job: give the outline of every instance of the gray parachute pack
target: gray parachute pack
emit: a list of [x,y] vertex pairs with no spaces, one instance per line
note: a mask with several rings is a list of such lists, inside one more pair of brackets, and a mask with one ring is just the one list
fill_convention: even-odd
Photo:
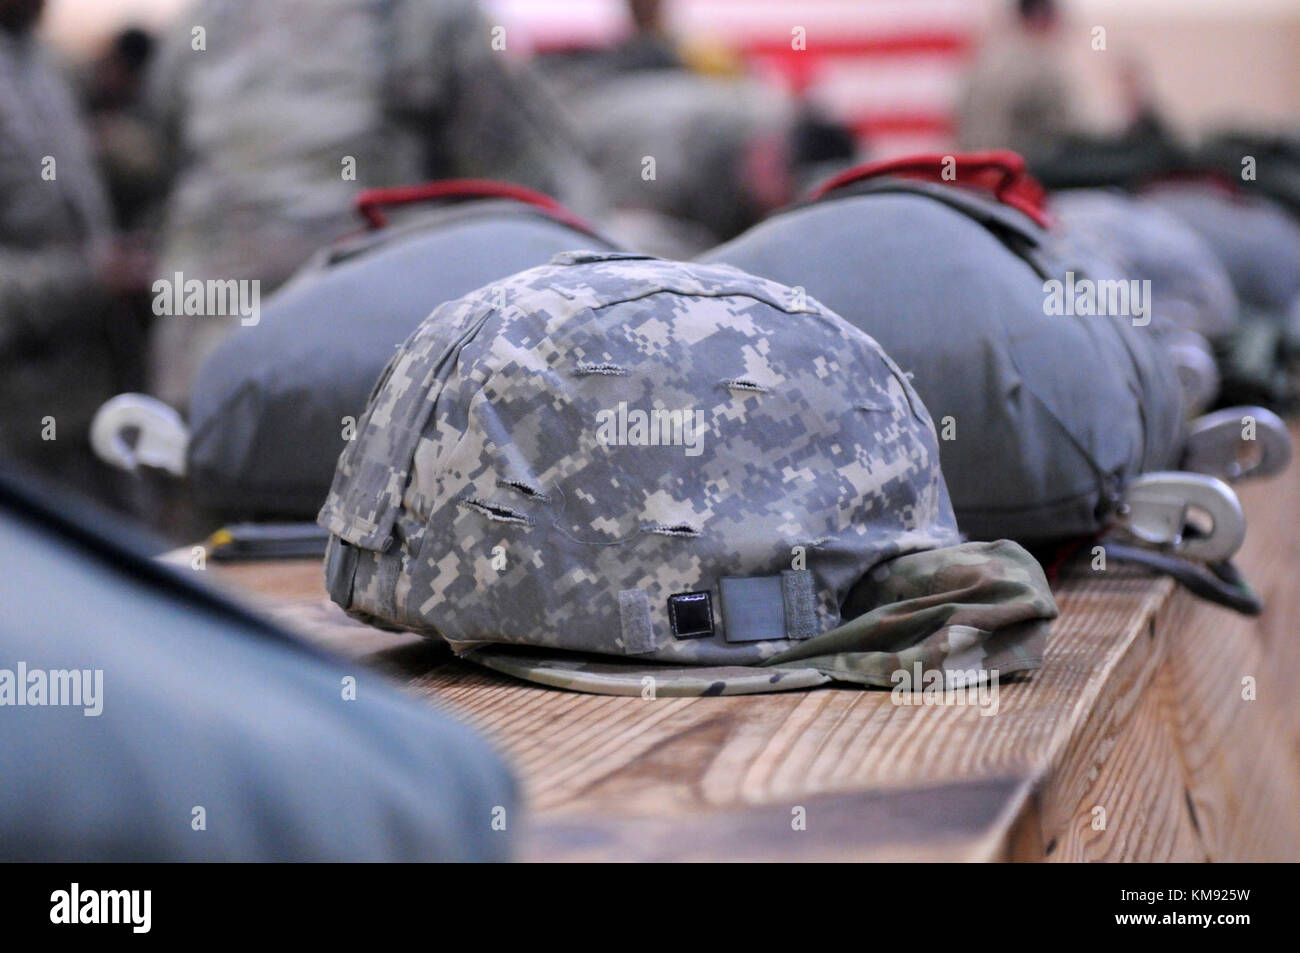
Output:
[[831,182],[815,200],[776,216],[703,256],[803,289],[873,336],[910,376],[940,428],[940,452],[960,527],[975,539],[1005,537],[1033,541],[1091,534],[1119,504],[1124,486],[1143,471],[1166,469],[1177,462],[1184,424],[1177,373],[1149,327],[1136,327],[1130,315],[1049,314],[1047,281],[1089,280],[1085,259],[1070,266],[1051,255],[1037,198],[1015,154],[991,153],[956,157],[957,185],[942,180],[943,159],[919,159],[860,167]]
[[933,423],[915,390],[876,342],[810,297],[729,267],[685,264],[629,254],[573,252],[438,307],[393,356],[375,389],[355,440],[344,451],[319,523],[331,533],[325,572],[331,598],[359,619],[444,639],[464,658],[548,685],[613,694],[702,695],[798,689],[834,681],[895,687],[917,670],[957,685],[1038,666],[1055,607],[1039,565],[1012,541],[961,544],[940,469]]
[[[1226,563],[1244,538],[1244,519],[1234,493],[1220,480],[1276,472],[1290,460],[1290,438],[1278,417],[1261,408],[1230,409],[1189,424],[1186,391],[1206,401],[1202,374],[1184,386],[1182,357],[1191,323],[1210,319],[1188,307],[1185,298],[1210,311],[1223,296],[1217,284],[1190,290],[1177,278],[1147,285],[1128,266],[1121,246],[1101,251],[1050,233],[1044,195],[1015,153],[991,152],[956,156],[915,156],[851,169],[827,183],[806,203],[781,213],[701,257],[704,262],[725,262],[805,291],[875,338],[908,374],[936,421],[943,466],[960,529],[972,539],[1010,538],[1034,546],[1114,532],[1141,545],[1107,544],[1113,552],[1175,574],[1196,592],[1248,612],[1260,611],[1258,601]],[[1209,509],[1214,527],[1204,538],[1184,529],[1189,511]],[[1258,426],[1255,463],[1243,469],[1235,460]],[[1184,557],[1218,568],[1209,573],[1175,561]],[[1195,360],[1211,360],[1202,345]]]
[[1149,288],[1153,333],[1177,369],[1187,414],[1200,413],[1217,402],[1223,383],[1213,345],[1232,333],[1238,322],[1239,306],[1229,274],[1213,250],[1195,230],[1154,203],[1115,189],[1074,189],[1051,195],[1052,226],[1045,236],[1052,255],[1064,262],[1088,261],[1095,276],[1139,282],[1139,287]]
[[[202,367],[192,396],[186,469],[198,503],[219,512],[254,517],[313,518],[325,498],[336,462],[376,380],[395,349],[436,305],[577,246],[607,248],[612,246],[549,198],[516,186],[470,180],[452,180],[403,189],[374,190],[359,197],[358,206],[374,230],[324,250],[265,304],[258,325],[236,329]],[[383,209],[433,201],[449,203],[388,226]]]
[[1240,182],[1202,176],[1161,182],[1147,187],[1142,200],[1187,223],[1221,259],[1240,300],[1242,312],[1239,325],[1217,342],[1227,395],[1232,399],[1262,403],[1268,406],[1293,409],[1300,401],[1300,225],[1286,207],[1265,194],[1239,191]]
[[[1153,129],[1115,138],[1073,137],[1052,155],[1040,156],[1032,167],[1042,180],[1056,189],[1121,188],[1134,194],[1133,203],[1144,211],[1160,210],[1144,223],[1114,221],[1113,241],[1124,251],[1140,250],[1147,236],[1154,237],[1171,217],[1184,221],[1214,253],[1230,277],[1242,311],[1235,327],[1213,339],[1220,386],[1219,403],[1261,404],[1277,409],[1294,409],[1300,401],[1300,281],[1300,169],[1296,138],[1237,131],[1213,135],[1192,149]],[[1169,252],[1186,244],[1181,238],[1161,250],[1149,246],[1157,258],[1186,267],[1194,258],[1175,259]],[[1068,226],[1077,209],[1069,198],[1060,208]]]
[[1300,294],[1300,224],[1279,205],[1259,195],[1241,193],[1206,179],[1166,181],[1149,187],[1142,195],[1145,200],[1183,221],[1205,240],[1222,261],[1244,307],[1282,321]]
[[1051,194],[1050,208],[1054,223],[1047,236],[1057,255],[1083,254],[1092,258],[1113,260],[1126,274],[1141,275],[1152,283],[1156,319],[1166,321],[1211,341],[1230,333],[1238,320],[1239,307],[1231,276],[1208,241],[1199,232],[1154,201],[1115,189],[1074,189]]

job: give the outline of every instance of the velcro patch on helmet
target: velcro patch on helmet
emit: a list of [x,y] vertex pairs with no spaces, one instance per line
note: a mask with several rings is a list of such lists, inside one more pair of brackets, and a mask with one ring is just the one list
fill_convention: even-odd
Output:
[[807,571],[788,571],[778,575],[747,577],[724,577],[719,584],[725,639],[728,643],[806,639],[816,634],[815,603],[812,586],[812,574]]
[[650,605],[648,597],[644,591],[632,589],[620,591],[619,598],[620,628],[622,633],[624,654],[642,654],[654,651],[655,645],[653,626],[650,615]]

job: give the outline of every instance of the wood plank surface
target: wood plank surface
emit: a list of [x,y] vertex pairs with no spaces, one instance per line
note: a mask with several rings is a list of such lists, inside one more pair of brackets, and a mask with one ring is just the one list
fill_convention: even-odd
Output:
[[[310,639],[385,671],[429,704],[475,724],[506,754],[523,782],[526,810],[524,859],[870,859],[1173,860],[1300,859],[1300,579],[1300,475],[1295,468],[1278,479],[1238,487],[1252,527],[1239,564],[1268,601],[1264,617],[1254,621],[1195,599],[1168,580],[1116,566],[1094,573],[1085,560],[1068,567],[1055,590],[1061,611],[1041,671],[1000,685],[995,715],[971,706],[896,705],[887,691],[834,688],[756,696],[649,700],[576,694],[523,683],[457,660],[441,646],[406,634],[384,633],[347,619],[324,595],[319,564],[304,561],[222,566],[216,574]],[[1244,679],[1254,679],[1254,701],[1243,697]]]

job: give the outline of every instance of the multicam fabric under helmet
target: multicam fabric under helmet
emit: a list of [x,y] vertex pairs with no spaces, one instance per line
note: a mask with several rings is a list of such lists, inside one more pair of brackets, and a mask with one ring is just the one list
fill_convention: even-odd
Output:
[[325,569],[331,596],[358,618],[443,638],[468,659],[545,684],[617,694],[725,694],[809,687],[833,680],[890,686],[915,671],[950,670],[949,681],[1037,666],[1054,605],[1037,563],[1013,542],[960,545],[929,416],[908,381],[871,338],[798,291],[724,266],[689,265],[624,254],[574,252],[438,307],[391,360],[341,461],[320,521],[332,535]]

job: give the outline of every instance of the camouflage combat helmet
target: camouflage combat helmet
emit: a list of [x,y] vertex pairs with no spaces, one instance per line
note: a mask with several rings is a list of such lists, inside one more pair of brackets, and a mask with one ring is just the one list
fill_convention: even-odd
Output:
[[1014,671],[1038,665],[1053,604],[1038,564],[1013,542],[960,545],[929,416],[908,381],[871,338],[796,290],[723,266],[688,265],[628,254],[574,252],[438,307],[389,362],[340,465],[319,522],[332,533],[325,569],[331,597],[357,618],[443,638],[463,657],[543,684],[616,694],[727,694],[809,687],[831,680],[891,686],[899,670]]

